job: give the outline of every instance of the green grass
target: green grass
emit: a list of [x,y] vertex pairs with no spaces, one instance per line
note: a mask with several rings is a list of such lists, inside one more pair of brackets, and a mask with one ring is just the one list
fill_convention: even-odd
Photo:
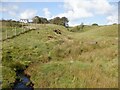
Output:
[[2,78],[3,85],[2,83],[2,88],[6,88],[6,89],[7,90],[8,87],[9,88],[13,87],[13,83],[15,82],[16,74],[15,72],[8,67],[4,67],[3,65],[2,70],[3,71],[2,74],[3,78],[2,76],[3,80]]
[[[118,32],[117,25],[105,26],[85,26],[82,32],[70,32],[65,28],[62,26],[48,24],[44,25],[38,25],[40,24],[36,25],[32,25],[32,27],[35,27],[39,29],[37,30],[31,31],[9,40],[3,42],[3,58],[2,63],[4,68],[10,68],[5,70],[4,73],[5,73],[9,70],[10,74],[8,77],[4,74],[3,73],[4,79],[4,86],[9,84],[5,82],[14,82],[15,78],[15,69],[24,69],[26,65],[30,66],[24,71],[31,76],[31,80],[34,84],[35,89],[36,88],[100,88],[114,88],[118,87],[118,36]],[[62,34],[57,34],[52,30],[55,29],[60,29]],[[10,78],[11,76],[12,74],[12,79],[6,79],[4,78]]]
[[70,27],[69,30],[69,31],[74,32],[78,32],[76,33],[81,32],[85,32],[91,30],[96,29],[102,26],[96,26],[84,25],[83,29],[82,30],[81,26]]
[[[38,66],[34,68],[34,66],[32,66],[33,68],[28,71],[32,72],[34,77],[31,78],[31,80],[37,80],[34,83],[36,88],[39,87],[48,87],[50,88],[55,87],[53,88],[61,87],[59,88],[66,87],[72,87],[71,84],[76,84],[76,85],[80,82],[77,82],[73,80],[75,76],[76,72],[75,74],[75,70],[79,70],[78,71],[82,69],[82,70],[86,70],[84,69],[89,68],[90,64],[79,62],[81,61],[76,61],[72,63],[70,61],[66,61],[56,62],[58,61],[54,62],[52,61],[49,63],[47,63],[43,65],[44,64],[36,64],[41,66],[38,67]],[[35,74],[36,73],[34,73],[36,69],[39,71],[41,71]],[[82,83],[79,85],[82,86]],[[79,76],[78,77],[80,80]]]

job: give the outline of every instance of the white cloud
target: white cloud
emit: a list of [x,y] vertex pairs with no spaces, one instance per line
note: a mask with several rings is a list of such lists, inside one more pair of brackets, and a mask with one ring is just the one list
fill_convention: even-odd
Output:
[[116,4],[116,7],[113,7],[111,12],[106,18],[106,19],[108,23],[107,24],[119,23],[118,22],[118,11],[119,13],[118,8],[118,4]]
[[0,7],[0,11],[4,16],[4,14],[8,14],[10,16],[14,17],[14,18],[18,16],[17,14],[19,10],[18,11],[19,7],[17,5],[11,4],[13,5],[8,4],[6,5],[2,5],[4,6]]
[[80,25],[80,23],[72,22],[68,22],[69,26],[75,26]]
[[90,12],[87,4],[91,5],[89,4],[91,3],[85,0],[79,1],[81,0],[75,0],[77,1],[71,0],[65,0],[64,5],[65,11],[67,12],[58,15],[56,16],[61,16],[59,17],[66,16],[68,19],[69,17],[69,20],[73,21],[81,18],[92,17],[93,16],[92,12]]
[[47,9],[49,8],[44,8],[43,11],[46,18],[50,18],[51,16],[51,14],[49,10]]
[[43,0],[45,1],[41,0],[1,0],[1,2],[63,2],[65,0]]
[[37,12],[36,10],[30,9],[29,9],[22,11],[20,9],[17,5],[11,4],[5,4],[7,5],[3,5],[1,9],[0,7],[0,12],[5,13],[15,18],[29,19],[33,17],[34,17]]
[[[62,17],[64,16],[68,18],[70,22],[70,24],[74,24],[72,23],[74,22],[81,19],[86,18],[93,17],[99,15],[106,15],[108,17],[112,16],[115,11],[117,12],[117,10],[115,10],[115,6],[110,4],[108,1],[109,0],[64,0],[64,6],[65,12],[63,13],[58,14],[58,15],[52,17],[60,16],[58,17]],[[75,22],[74,25],[76,25]],[[112,19],[114,19],[113,17]]]
[[9,4],[5,6],[4,5],[1,7],[0,8],[0,12],[4,12],[15,11],[19,9],[17,5],[9,5]]
[[12,16],[15,16],[16,18],[17,14],[17,13],[13,11],[9,11],[8,14]]
[[56,15],[61,17],[66,16],[68,18],[70,18],[68,19],[72,21],[77,20],[81,18],[92,17],[94,15],[92,13],[88,12],[85,10],[81,8],[81,9],[70,10],[64,13],[58,15]]
[[95,9],[96,13],[101,14],[111,14],[114,8],[114,6],[110,4],[107,0],[93,0],[92,5],[93,6],[92,9]]
[[107,23],[108,21],[107,25],[108,24],[118,23],[118,15],[116,14],[112,15],[107,17]]
[[5,8],[1,7],[0,10],[0,12],[6,12],[8,10]]
[[38,10],[29,9],[27,10],[26,10],[20,13],[20,14],[19,18],[24,19],[30,19],[34,17],[36,15],[37,11]]

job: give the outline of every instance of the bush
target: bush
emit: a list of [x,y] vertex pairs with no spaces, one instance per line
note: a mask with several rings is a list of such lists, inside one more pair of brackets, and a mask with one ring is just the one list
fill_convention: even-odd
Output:
[[76,26],[74,27],[69,31],[73,32],[77,32],[82,30],[81,27],[82,26]]
[[113,23],[113,25],[117,25],[117,23]]
[[98,24],[94,23],[93,22],[92,26],[98,26]]
[[2,21],[2,25],[4,26],[13,27],[22,27],[22,25],[18,22],[17,21],[5,20],[6,21]]

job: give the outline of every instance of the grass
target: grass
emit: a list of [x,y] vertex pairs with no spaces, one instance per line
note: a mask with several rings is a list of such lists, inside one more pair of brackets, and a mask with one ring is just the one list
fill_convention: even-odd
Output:
[[[32,74],[35,76],[30,79],[33,80],[31,79],[38,81],[33,83],[36,85],[33,87],[48,87],[50,88],[55,87],[53,88],[61,87],[59,88],[66,87],[71,87],[71,84],[74,84],[72,83],[76,84],[77,83],[76,81],[73,82],[73,79],[75,74],[74,72],[75,68],[77,70],[81,69],[80,68],[84,70],[84,68],[89,68],[87,67],[91,65],[84,63],[83,63],[79,61],[74,62],[72,63],[68,61],[64,61],[60,62],[56,61],[57,62],[52,62],[44,64],[45,65],[41,64],[36,64],[41,66],[30,69],[30,72],[34,73],[36,68],[37,70],[41,71],[39,72],[35,75],[36,74]],[[49,78],[50,77],[52,78]],[[39,82],[40,81],[42,82]],[[76,82],[76,83],[75,83],[74,82]]]
[[[24,66],[30,66],[24,71],[31,76],[31,80],[34,84],[34,88],[117,88],[118,86],[118,36],[118,32],[117,25],[103,26],[85,26],[83,30],[83,32],[71,32],[69,31],[65,28],[61,26],[51,24],[41,25],[37,24],[39,25],[32,25],[32,27],[35,27],[39,29],[21,35],[13,39],[9,39],[9,40],[3,42],[3,57],[2,61],[3,69],[5,68],[5,70],[3,74],[3,81],[4,87],[9,87],[5,85],[11,85],[9,84],[15,81],[16,76],[15,75],[15,70],[23,68],[21,69],[27,68]],[[62,34],[56,34],[53,30],[56,29],[60,29]],[[6,76],[6,72],[9,72],[9,76]],[[6,83],[6,82],[10,82],[10,83]],[[9,79],[4,79],[7,78]]]
[[3,88],[7,90],[9,88],[13,87],[13,83],[15,82],[16,74],[13,70],[10,69],[12,68],[6,67],[3,66],[2,69],[3,73],[2,71],[2,77],[3,75],[2,79],[3,77],[2,82],[3,82],[2,87]]

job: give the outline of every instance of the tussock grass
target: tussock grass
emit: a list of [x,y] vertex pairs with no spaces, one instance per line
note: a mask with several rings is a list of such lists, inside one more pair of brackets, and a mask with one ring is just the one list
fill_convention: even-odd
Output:
[[[21,65],[22,69],[24,66],[29,65],[25,72],[29,74],[31,76],[31,80],[34,84],[35,89],[36,88],[114,88],[118,87],[118,39],[117,41],[118,36],[117,25],[105,26],[93,27],[95,26],[86,26],[83,32],[70,32],[65,28],[61,26],[51,24],[41,25],[37,24],[39,25],[32,25],[38,28],[38,30],[29,32],[13,39],[3,42],[3,51],[4,49],[3,56],[3,61],[4,68],[5,67],[9,66],[7,64],[9,58],[7,59],[5,58],[8,51],[8,50],[11,51],[11,55],[9,55],[13,57],[11,59],[13,63],[10,63],[11,66],[14,63],[19,63],[19,67]],[[61,30],[61,35],[57,34],[52,30],[57,29]],[[5,81],[9,81],[9,79]]]

